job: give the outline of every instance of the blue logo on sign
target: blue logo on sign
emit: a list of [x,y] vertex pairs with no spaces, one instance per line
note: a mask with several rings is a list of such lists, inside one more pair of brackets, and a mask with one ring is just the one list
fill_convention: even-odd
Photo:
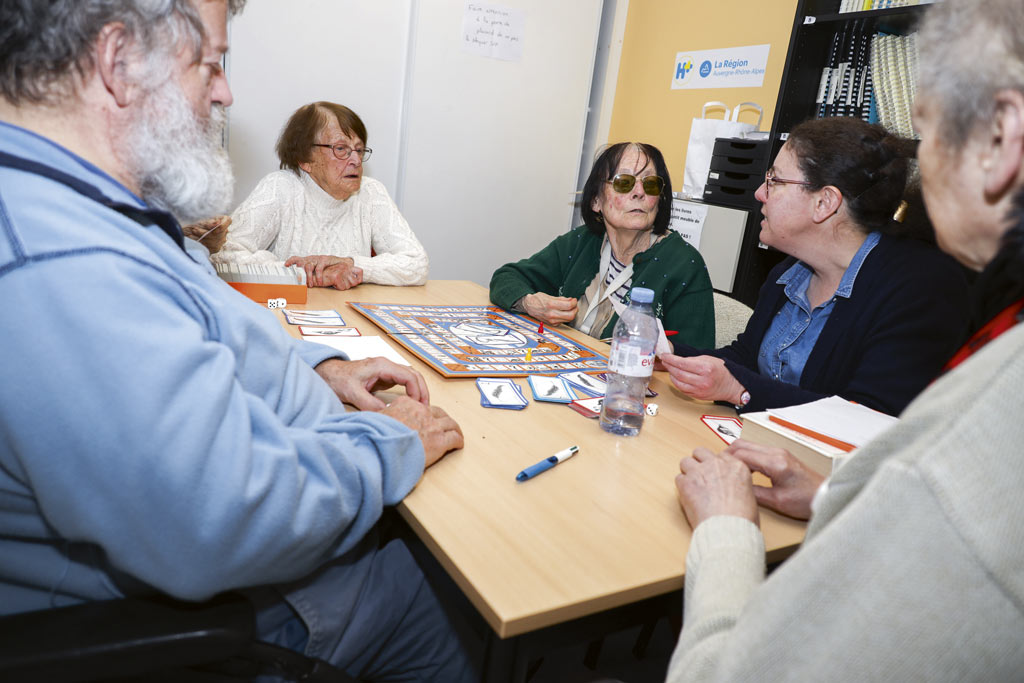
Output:
[[687,74],[692,68],[693,64],[692,57],[686,57],[676,63],[675,80],[683,80]]
[[701,77],[706,77],[711,74],[712,66],[710,60],[706,60],[701,63],[699,72]]

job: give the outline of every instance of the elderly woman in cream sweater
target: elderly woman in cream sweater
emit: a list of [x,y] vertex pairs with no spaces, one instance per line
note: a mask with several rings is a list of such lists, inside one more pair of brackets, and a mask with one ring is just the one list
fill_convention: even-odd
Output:
[[235,210],[226,245],[210,258],[214,263],[298,265],[306,270],[308,285],[348,289],[363,282],[390,285],[421,285],[427,281],[429,260],[425,251],[379,180],[363,176],[363,162],[370,156],[365,125],[357,115],[345,106],[327,102],[316,102],[299,108],[289,119],[276,146],[282,169],[265,176],[246,200]]

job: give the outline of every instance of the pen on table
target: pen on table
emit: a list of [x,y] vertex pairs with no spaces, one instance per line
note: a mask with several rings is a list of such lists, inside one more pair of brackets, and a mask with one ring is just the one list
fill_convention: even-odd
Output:
[[539,474],[552,468],[559,463],[575,455],[579,450],[577,446],[571,446],[525,469],[516,475],[516,480],[520,482],[525,481]]

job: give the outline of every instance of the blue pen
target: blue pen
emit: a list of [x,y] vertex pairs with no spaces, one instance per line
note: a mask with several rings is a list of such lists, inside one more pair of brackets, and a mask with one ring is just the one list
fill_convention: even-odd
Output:
[[523,470],[516,476],[516,480],[520,482],[525,481],[539,474],[552,468],[559,463],[575,455],[579,450],[577,446],[571,446]]

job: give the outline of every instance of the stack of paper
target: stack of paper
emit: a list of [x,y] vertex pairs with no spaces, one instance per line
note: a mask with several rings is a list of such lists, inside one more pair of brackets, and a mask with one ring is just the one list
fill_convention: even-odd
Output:
[[866,443],[896,422],[897,418],[835,396],[801,405],[767,410],[772,420],[844,450],[849,451]]
[[380,336],[370,335],[357,337],[325,336],[304,336],[304,339],[331,347],[346,354],[351,361],[380,356],[399,364],[409,366],[409,362],[402,356]]

